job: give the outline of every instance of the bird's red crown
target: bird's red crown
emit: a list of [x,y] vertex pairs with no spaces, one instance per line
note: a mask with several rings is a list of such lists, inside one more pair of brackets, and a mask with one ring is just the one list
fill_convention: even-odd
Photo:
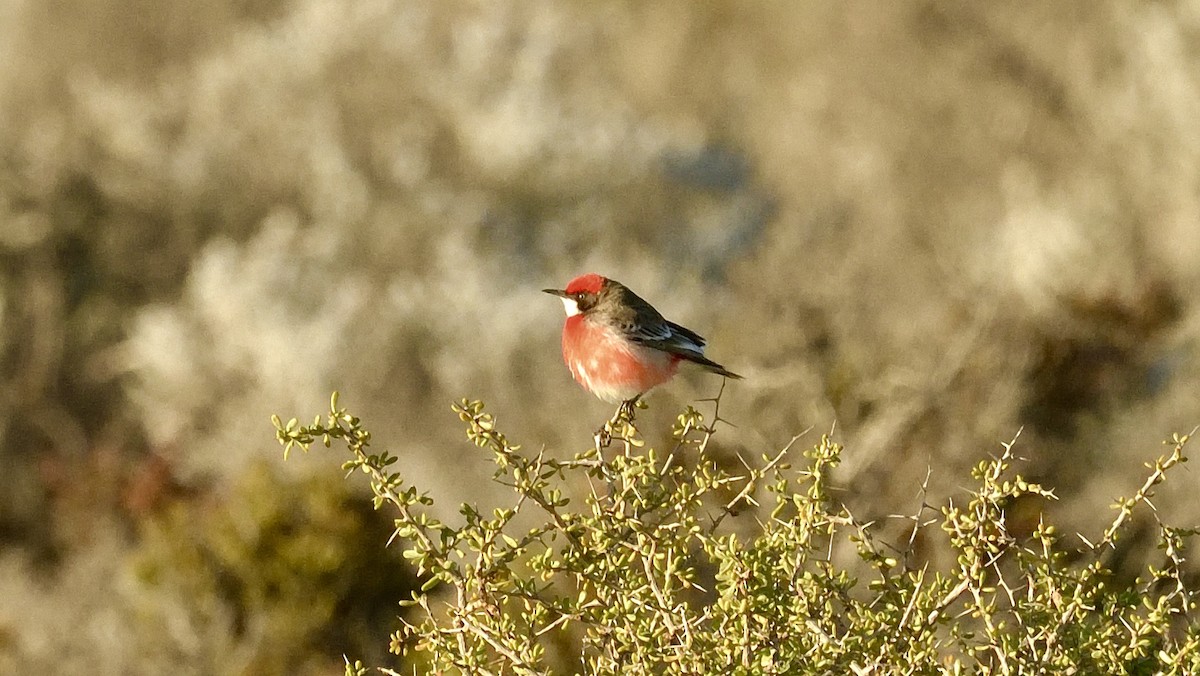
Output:
[[566,293],[571,294],[583,292],[586,293],[599,293],[602,289],[604,284],[607,280],[603,276],[593,273],[589,273],[580,276],[569,282],[565,289]]

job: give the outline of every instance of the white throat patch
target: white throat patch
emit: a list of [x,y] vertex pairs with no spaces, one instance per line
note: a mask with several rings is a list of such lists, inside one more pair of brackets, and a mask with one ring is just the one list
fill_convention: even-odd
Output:
[[577,302],[573,298],[567,297],[560,297],[563,304],[565,312],[568,317],[574,316],[580,314]]

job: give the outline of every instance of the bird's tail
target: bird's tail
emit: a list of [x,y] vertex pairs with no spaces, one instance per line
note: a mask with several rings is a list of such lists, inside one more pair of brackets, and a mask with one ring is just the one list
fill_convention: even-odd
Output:
[[700,355],[690,354],[683,354],[682,357],[687,360],[697,364],[709,371],[733,379],[743,379],[743,376],[730,371],[720,364]]

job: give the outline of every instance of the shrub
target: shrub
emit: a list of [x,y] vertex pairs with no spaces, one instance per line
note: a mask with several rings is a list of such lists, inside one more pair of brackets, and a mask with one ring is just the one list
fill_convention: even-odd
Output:
[[[464,400],[453,406],[473,443],[493,455],[495,480],[513,489],[513,504],[489,510],[463,503],[456,526],[433,517],[433,499],[395,472],[396,456],[370,450],[371,437],[358,418],[339,407],[335,392],[329,414],[306,426],[273,418],[285,454],[298,445],[345,443],[351,455],[344,468],[368,475],[376,507],[393,511],[396,538],[425,582],[404,604],[416,610],[391,637],[391,650],[430,670],[486,674],[518,673],[677,674],[1055,673],[1200,674],[1200,634],[1194,624],[1195,596],[1183,576],[1186,541],[1196,532],[1158,524],[1164,565],[1148,567],[1132,587],[1116,584],[1104,564],[1105,554],[1128,527],[1133,510],[1146,505],[1168,472],[1182,462],[1188,437],[1176,435],[1135,495],[1116,501],[1117,516],[1103,533],[1075,550],[1044,520],[1024,539],[1007,529],[1005,507],[1026,495],[1054,499],[1052,492],[1013,473],[1013,443],[972,471],[975,487],[927,522],[913,516],[913,534],[939,521],[955,556],[948,570],[913,564],[905,552],[889,549],[831,495],[830,481],[843,449],[825,435],[792,467],[796,438],[779,452],[732,473],[715,462],[709,447],[718,426],[689,406],[677,417],[666,452],[646,447],[634,426],[634,410],[620,410],[597,436],[595,447],[564,460],[524,451],[506,438],[481,402]],[[733,528],[730,514],[749,506],[758,516],[752,533]],[[851,542],[859,562],[839,560],[834,550]],[[346,674],[365,674],[362,664],[352,663]]]
[[140,592],[132,597],[138,655],[145,655],[141,673],[251,673],[260,676],[328,673],[330,662],[349,649],[385,659],[382,642],[370,643],[367,630],[395,613],[389,599],[407,593],[416,583],[397,555],[377,545],[388,537],[390,525],[334,477],[317,475],[300,480],[282,478],[268,466],[255,464],[244,470],[237,482],[222,493],[199,494],[176,500],[141,523],[141,539],[130,559]]

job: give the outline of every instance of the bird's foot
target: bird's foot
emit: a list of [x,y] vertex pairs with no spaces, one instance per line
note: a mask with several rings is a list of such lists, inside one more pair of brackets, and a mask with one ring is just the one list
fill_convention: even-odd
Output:
[[614,439],[618,440],[633,446],[641,446],[644,442],[637,437],[638,431],[634,425],[637,408],[645,408],[645,404],[640,401],[640,395],[622,402],[612,417],[598,430],[594,436],[597,452],[611,445]]
[[645,404],[641,403],[640,398],[641,395],[637,395],[632,398],[624,401],[620,405],[613,419],[614,422],[623,420],[629,423],[633,422],[635,418],[637,408],[645,408]]

